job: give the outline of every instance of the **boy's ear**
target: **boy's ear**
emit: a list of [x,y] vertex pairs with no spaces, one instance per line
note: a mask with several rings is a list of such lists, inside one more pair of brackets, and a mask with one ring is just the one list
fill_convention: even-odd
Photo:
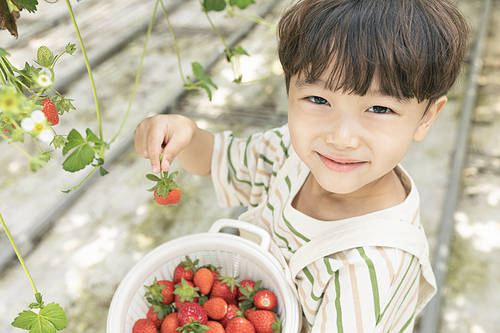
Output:
[[447,96],[442,96],[436,100],[433,104],[429,106],[429,108],[425,114],[419,122],[419,124],[414,134],[414,141],[419,142],[423,140],[426,136],[431,126],[434,122],[441,111],[447,102]]

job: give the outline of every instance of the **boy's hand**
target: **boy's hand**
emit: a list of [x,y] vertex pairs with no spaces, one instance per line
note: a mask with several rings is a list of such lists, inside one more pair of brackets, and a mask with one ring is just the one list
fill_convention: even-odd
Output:
[[[138,125],[134,133],[135,148],[138,155],[150,160],[153,172],[168,171],[170,165],[172,161],[191,141],[197,127],[193,120],[180,115],[156,115],[145,119]],[[160,164],[160,155],[163,156]]]

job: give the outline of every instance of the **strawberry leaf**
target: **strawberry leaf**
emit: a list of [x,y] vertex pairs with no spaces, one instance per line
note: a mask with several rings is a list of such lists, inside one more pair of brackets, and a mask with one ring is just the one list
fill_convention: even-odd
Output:
[[11,1],[20,6],[21,6],[30,12],[34,13],[37,9],[38,1],[36,0],[13,0]]
[[246,8],[250,5],[255,3],[255,0],[230,0],[230,5],[232,6],[236,6],[241,9],[245,9]]
[[12,326],[26,330],[30,330],[30,333],[53,333],[57,330],[61,330],[65,328],[67,324],[66,316],[62,308],[58,304],[50,303],[37,314],[32,311],[24,311],[17,316],[11,324]]
[[203,7],[204,11],[208,12],[209,11],[221,11],[225,9],[226,7],[226,1],[224,0],[203,0]]
[[91,129],[87,128],[86,131],[86,136],[87,142],[100,143],[101,143],[101,140],[93,133]]
[[161,181],[161,179],[155,175],[151,174],[147,174],[146,177],[148,179],[152,181]]
[[77,130],[73,129],[72,129],[68,135],[66,144],[64,145],[62,153],[65,155],[72,149],[84,143],[85,143],[85,141],[82,136]]
[[63,163],[63,169],[69,172],[75,172],[80,170],[84,168],[91,163],[94,159],[95,153],[92,147],[88,144],[83,144],[72,152],[68,157]]

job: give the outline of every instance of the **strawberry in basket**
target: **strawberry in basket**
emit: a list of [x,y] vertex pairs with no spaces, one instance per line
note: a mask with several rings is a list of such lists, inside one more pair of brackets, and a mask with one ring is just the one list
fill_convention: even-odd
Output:
[[221,332],[230,333],[274,333],[281,332],[281,323],[278,315],[274,312],[278,301],[276,295],[270,290],[261,288],[262,280],[256,281],[245,279],[240,281],[231,276],[218,276],[218,269],[212,265],[198,266],[199,260],[193,260],[188,256],[174,268],[173,281],[167,280],[154,281],[152,285],[146,287],[146,299],[151,306],[145,318],[137,320],[133,329],[133,333],[194,333],[199,332],[217,333]]

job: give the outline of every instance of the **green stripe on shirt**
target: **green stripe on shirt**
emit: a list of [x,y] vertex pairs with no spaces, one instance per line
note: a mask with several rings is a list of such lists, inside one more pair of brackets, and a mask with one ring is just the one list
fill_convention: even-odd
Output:
[[291,253],[295,253],[297,251],[292,250],[286,238],[278,234],[276,231],[274,220],[275,220],[274,215],[274,207],[268,202],[266,203],[267,207],[271,210],[273,219],[272,224],[274,234],[280,239],[285,242],[286,245],[288,249]]
[[311,297],[314,301],[318,301],[322,299],[323,293],[322,295],[318,297],[319,296],[314,295],[314,278],[313,276],[307,267],[306,266],[303,270],[304,273],[307,278],[311,284]]
[[[252,186],[252,183],[249,181],[241,179],[238,178],[237,175],[236,171],[232,162],[231,155],[231,147],[234,141],[235,136],[232,136],[230,142],[228,146],[227,153],[228,161],[231,168],[233,172],[234,176],[234,177],[237,181],[241,183],[245,183],[251,186]],[[228,183],[230,183],[230,179],[228,174]]]
[[338,269],[335,273],[335,292],[336,290],[335,306],[337,314],[337,332],[339,333],[343,333],[342,312],[340,301],[340,295],[341,293],[339,279],[339,272]]
[[375,314],[375,319],[377,323],[380,315],[380,301],[379,292],[376,274],[374,266],[372,260],[367,257],[363,248],[359,247],[361,248],[357,248],[357,250],[366,263],[368,267],[372,289],[373,298]]

